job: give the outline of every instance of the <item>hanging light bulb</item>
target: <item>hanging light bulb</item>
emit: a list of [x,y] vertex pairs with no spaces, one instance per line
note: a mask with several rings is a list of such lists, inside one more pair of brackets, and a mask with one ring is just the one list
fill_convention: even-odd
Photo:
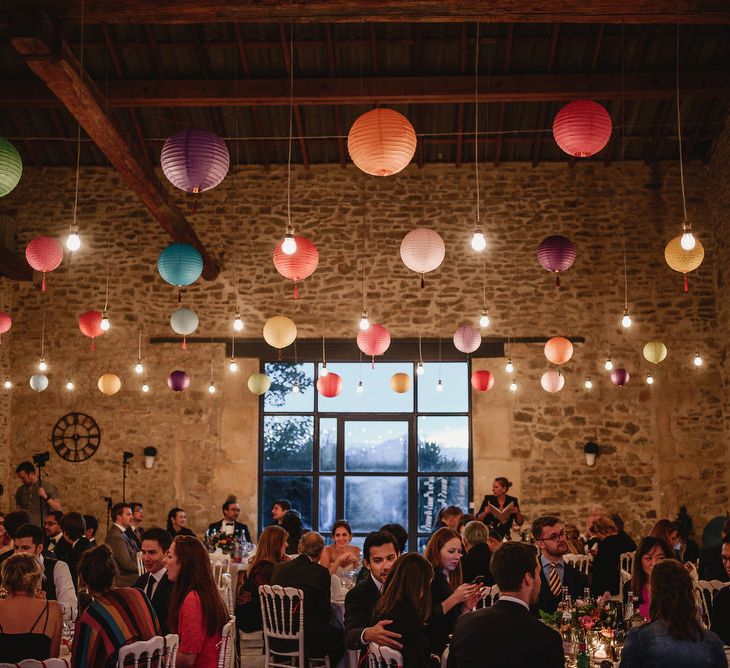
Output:
[[647,373],[646,379],[646,383],[649,385],[651,385],[654,383],[654,379],[651,373]]
[[213,380],[211,380],[208,388],[208,392],[211,394],[215,394],[217,390],[215,384]]
[[68,379],[66,384],[66,388],[68,391],[72,391],[74,389],[74,385],[71,379]]
[[510,384],[509,386],[509,390],[514,393],[518,390],[517,382],[513,379]]
[[514,369],[514,366],[511,360],[511,358],[508,358],[508,360],[505,366],[505,372],[509,374],[513,373]]
[[362,394],[364,392],[364,388],[363,381],[361,380],[359,380],[357,385],[356,390],[358,394]]
[[228,368],[230,372],[234,373],[238,371],[238,366],[235,360],[236,359],[231,358],[229,362]]
[[441,379],[439,379],[436,385],[436,389],[438,392],[442,392],[444,388],[443,383]]
[[47,369],[47,364],[44,359],[45,358],[41,357],[38,365],[38,369],[42,372],[46,371]]
[[142,360],[138,358],[138,360],[134,368],[136,374],[141,375],[144,371],[144,367],[141,361]]
[[327,367],[327,362],[325,361],[322,366],[320,372],[320,376],[322,377],[326,377],[329,373],[329,371]]
[[628,309],[625,309],[624,312],[621,322],[621,325],[625,328],[630,328],[632,324],[632,320],[629,313]]
[[609,371],[613,370],[614,366],[610,356],[605,360],[604,367],[607,371]]
[[693,364],[697,367],[698,367],[702,366],[703,362],[703,360],[698,351],[696,351],[693,360]]
[[282,246],[282,252],[287,255],[292,255],[296,252],[297,248],[297,244],[293,234],[293,230],[289,228],[283,241]]
[[686,219],[683,224],[683,231],[682,236],[680,242],[681,247],[686,251],[694,250],[696,243],[695,238],[691,230],[691,224]]
[[81,246],[81,241],[80,237],[78,233],[78,226],[74,224],[70,226],[68,236],[66,240],[66,246],[69,251],[74,252],[78,251]]
[[585,389],[590,390],[593,388],[593,384],[590,377],[587,377],[584,384],[585,388]]
[[100,329],[104,331],[105,332],[109,330],[110,328],[110,322],[108,318],[108,313],[106,309],[103,312],[101,321],[100,322]]
[[244,328],[244,324],[242,320],[239,312],[236,312],[234,317],[233,324],[233,329],[238,332],[242,331]]
[[471,246],[475,252],[480,252],[485,250],[487,244],[485,236],[483,231],[478,227],[474,232],[471,241]]
[[143,393],[147,393],[150,391],[150,387],[146,380],[144,380],[141,387]]
[[416,367],[415,371],[416,375],[421,376],[425,373],[425,369],[424,365],[422,361],[419,361],[416,366]]
[[6,377],[6,378],[3,385],[6,390],[8,390],[12,388],[12,383],[9,377]]
[[293,382],[291,390],[292,390],[292,393],[298,394],[300,391],[300,387],[298,383],[297,382]]
[[369,329],[370,325],[370,321],[369,321],[367,309],[363,309],[359,323],[360,330],[365,331]]
[[479,324],[481,328],[487,328],[490,323],[490,319],[488,315],[488,309],[484,306],[479,320]]

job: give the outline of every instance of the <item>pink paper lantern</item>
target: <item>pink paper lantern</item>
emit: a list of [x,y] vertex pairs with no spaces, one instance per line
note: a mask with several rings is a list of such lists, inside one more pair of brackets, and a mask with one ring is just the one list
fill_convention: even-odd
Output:
[[481,344],[481,335],[479,331],[469,325],[461,325],[455,332],[453,336],[454,346],[461,352],[468,354],[477,350]]
[[541,378],[541,387],[547,392],[552,393],[556,393],[563,389],[565,382],[565,377],[560,372],[553,370],[549,370],[544,373]]
[[291,256],[282,251],[283,239],[276,247],[273,254],[273,262],[276,269],[281,275],[294,282],[294,298],[298,299],[298,283],[314,273],[317,268],[319,260],[318,250],[312,241],[302,236],[295,236],[296,250]]
[[359,349],[366,355],[371,356],[372,362],[372,368],[374,368],[374,356],[381,355],[389,348],[391,342],[391,338],[387,329],[379,324],[372,324],[366,331],[359,331],[357,338],[357,344]]
[[401,259],[409,269],[421,275],[421,287],[424,287],[424,274],[436,270],[442,263],[445,256],[445,243],[439,234],[433,230],[422,228],[417,228],[408,233],[401,242],[400,249]]
[[625,386],[629,381],[630,376],[628,371],[624,368],[615,368],[611,373],[611,382],[615,385],[621,387]]
[[590,157],[604,148],[610,139],[612,128],[611,117],[603,106],[591,100],[576,100],[564,106],[555,117],[553,125],[553,134],[556,142],[563,151],[572,156],[581,158]]
[[322,396],[329,398],[335,397],[341,393],[343,386],[342,378],[336,373],[331,372],[324,376],[319,376],[317,383],[317,389]]
[[12,318],[8,313],[0,311],[0,336],[6,333],[11,330],[12,324]]
[[492,389],[495,383],[495,379],[492,373],[486,370],[477,370],[472,373],[471,378],[471,384],[475,391],[486,392]]
[[104,334],[105,332],[101,327],[101,323],[103,316],[102,312],[95,310],[90,310],[79,316],[79,328],[84,335],[91,338],[91,350],[95,351],[95,338]]
[[42,291],[46,291],[46,285],[45,274],[56,269],[61,263],[63,259],[63,249],[59,241],[54,238],[46,236],[39,236],[30,241],[26,248],[26,258],[30,266],[35,270],[43,273],[42,284]]

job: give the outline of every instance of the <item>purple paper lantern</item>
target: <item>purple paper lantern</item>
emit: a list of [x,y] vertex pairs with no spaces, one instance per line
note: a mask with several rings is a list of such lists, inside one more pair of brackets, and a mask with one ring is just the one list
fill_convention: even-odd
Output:
[[622,387],[628,383],[630,377],[628,371],[624,368],[615,368],[611,373],[611,380],[613,384],[617,386]]
[[190,381],[190,377],[185,371],[179,370],[175,370],[168,375],[167,382],[170,389],[175,392],[181,392],[188,388]]
[[202,129],[190,128],[176,133],[165,141],[161,154],[161,167],[168,180],[176,187],[189,193],[198,193],[214,188],[224,179],[229,169],[230,158],[226,143],[212,132]]
[[560,288],[560,282],[559,273],[568,270],[573,264],[576,257],[576,252],[574,244],[567,238],[561,235],[553,235],[545,238],[540,244],[537,251],[537,258],[542,267],[551,272],[558,274],[556,277],[556,286]]

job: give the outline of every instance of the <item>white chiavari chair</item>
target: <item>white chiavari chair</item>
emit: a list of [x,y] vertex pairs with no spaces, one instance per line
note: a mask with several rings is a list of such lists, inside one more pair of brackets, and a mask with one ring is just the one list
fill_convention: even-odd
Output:
[[397,650],[384,646],[379,646],[371,642],[368,646],[368,656],[369,668],[402,668],[404,664],[402,654]]
[[179,636],[176,634],[168,634],[164,637],[165,641],[165,657],[164,668],[175,668],[176,662],[176,658],[179,645]]
[[635,551],[628,552],[622,553],[621,552],[620,557],[619,566],[621,570],[628,572],[629,576],[632,578],[633,574],[635,555]]
[[235,664],[235,644],[238,638],[235,617],[230,617],[228,622],[224,626],[222,630],[222,636],[218,659],[217,668],[232,668]]
[[43,661],[32,659],[25,659],[18,663],[0,663],[0,668],[70,668],[70,663],[68,660],[60,658],[51,658]]
[[588,576],[592,560],[592,556],[588,555],[566,554],[563,557],[565,562],[572,566],[585,575]]
[[145,570],[143,560],[142,553],[138,551],[136,554],[136,560],[138,572],[138,575],[142,576],[145,572]]
[[156,636],[146,641],[140,641],[126,645],[120,648],[118,655],[117,668],[122,668],[132,666],[135,668],[150,668],[163,660],[165,649],[165,639],[161,636]]

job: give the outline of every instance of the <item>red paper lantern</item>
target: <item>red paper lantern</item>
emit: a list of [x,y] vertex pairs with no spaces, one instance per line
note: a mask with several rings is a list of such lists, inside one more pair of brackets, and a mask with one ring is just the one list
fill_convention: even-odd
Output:
[[343,384],[342,378],[336,373],[331,372],[324,376],[320,376],[317,382],[317,389],[322,396],[329,398],[335,397],[340,394],[342,390]]
[[95,351],[95,337],[101,336],[106,332],[101,328],[102,312],[94,310],[90,310],[79,316],[79,328],[84,335],[91,338],[91,350]]
[[386,328],[378,324],[372,324],[367,330],[359,332],[357,336],[357,344],[359,349],[365,354],[372,357],[372,368],[374,368],[374,356],[383,354],[388,348],[391,342],[391,338]]
[[572,358],[573,352],[573,345],[566,337],[553,337],[546,342],[544,349],[544,353],[547,360],[554,364],[559,365],[565,364]]
[[6,333],[11,330],[12,324],[12,319],[10,315],[5,312],[0,311],[0,335]]
[[471,378],[471,384],[475,391],[486,392],[492,389],[495,383],[495,379],[492,373],[486,370],[477,370],[472,373]]
[[63,249],[59,241],[53,238],[45,236],[39,236],[30,241],[26,248],[26,258],[30,266],[35,270],[43,273],[42,284],[42,292],[46,289],[45,273],[55,270],[61,263],[63,259]]
[[283,239],[276,247],[273,254],[273,262],[276,269],[281,275],[294,282],[294,298],[298,299],[298,283],[314,273],[318,265],[319,257],[318,250],[310,239],[300,236],[295,236],[296,250],[293,254],[288,255],[282,251]]
[[576,100],[564,106],[555,117],[553,125],[553,133],[555,140],[561,149],[571,156],[585,158],[593,155],[603,149],[609,141],[612,130],[612,124],[610,116],[603,106],[591,100]]
[[376,108],[361,115],[353,124],[348,135],[348,151],[355,165],[365,173],[376,176],[389,176],[399,172],[409,164],[416,150],[417,140],[413,127],[406,117],[394,110],[386,108]]

